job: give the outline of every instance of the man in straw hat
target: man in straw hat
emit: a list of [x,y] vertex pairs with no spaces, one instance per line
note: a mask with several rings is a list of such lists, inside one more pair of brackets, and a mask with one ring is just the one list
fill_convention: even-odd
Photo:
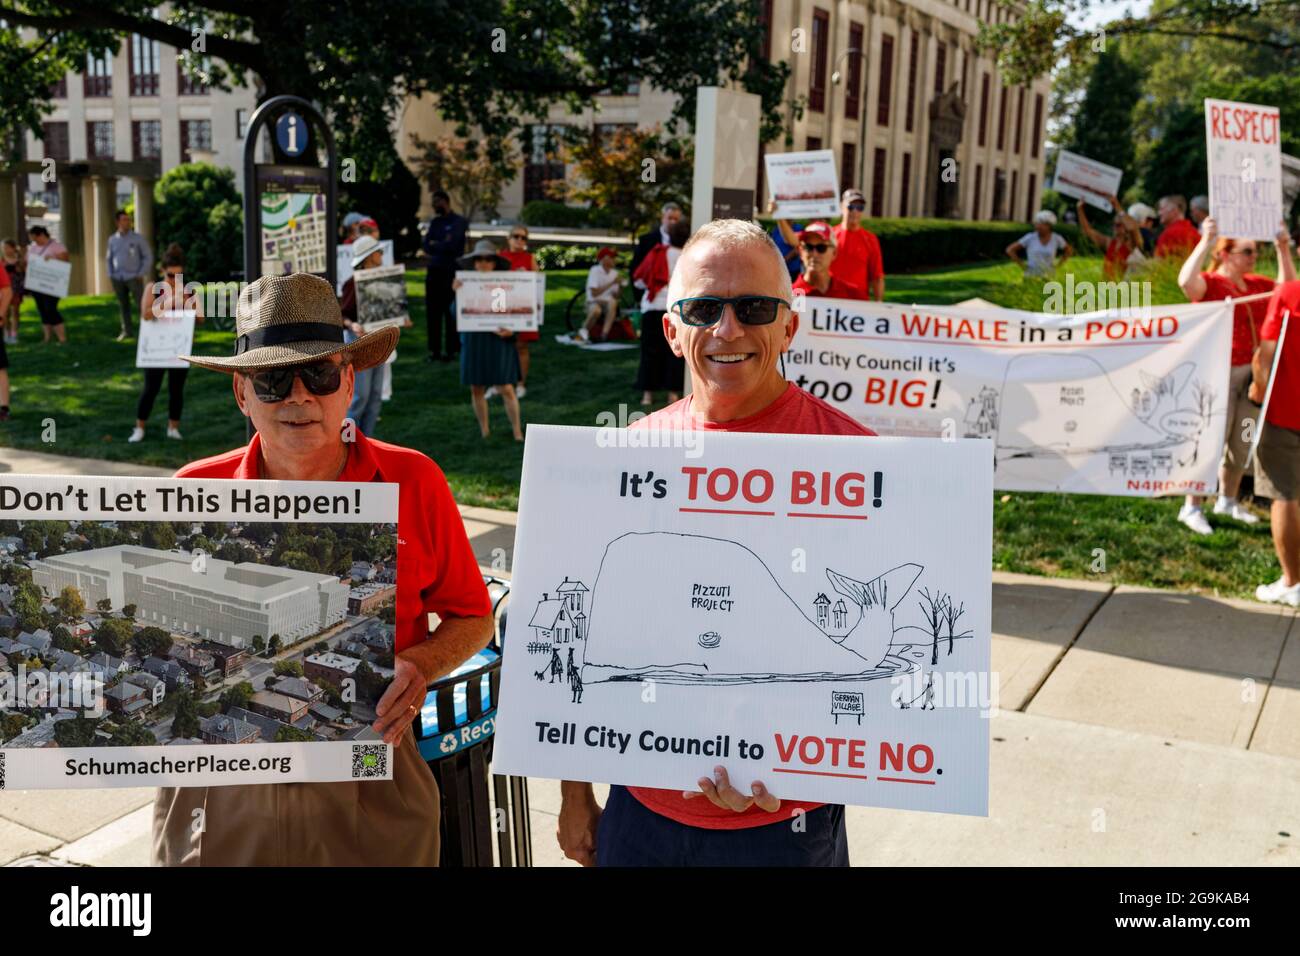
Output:
[[[447,482],[436,464],[419,452],[344,432],[344,415],[352,396],[355,373],[381,364],[397,343],[398,329],[379,329],[345,344],[340,306],[328,281],[306,274],[262,277],[243,290],[237,302],[235,354],[229,358],[182,356],[192,364],[231,374],[236,404],[257,430],[248,446],[185,466],[176,477],[391,482],[399,485],[395,677],[379,702],[374,730],[395,747],[392,781],[288,784],[159,789],[154,816],[154,860],[161,865],[437,865],[439,794],[431,773],[416,749],[412,727],[430,681],[449,672],[486,645],[494,629],[490,602]],[[430,634],[428,613],[437,612],[440,624]]]

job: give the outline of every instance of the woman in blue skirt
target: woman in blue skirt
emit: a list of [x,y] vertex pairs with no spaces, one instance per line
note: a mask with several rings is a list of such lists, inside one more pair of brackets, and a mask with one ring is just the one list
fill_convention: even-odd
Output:
[[[502,397],[515,440],[523,441],[518,400],[514,384],[521,378],[518,353],[512,340],[514,332],[506,328],[500,328],[493,332],[460,332],[461,350],[461,383],[470,387],[472,404],[483,438],[489,437],[489,414],[486,392],[493,385]],[[460,268],[483,272],[508,271],[511,265],[488,239],[478,241],[470,254],[457,261]],[[459,289],[463,283],[456,279],[452,289]]]

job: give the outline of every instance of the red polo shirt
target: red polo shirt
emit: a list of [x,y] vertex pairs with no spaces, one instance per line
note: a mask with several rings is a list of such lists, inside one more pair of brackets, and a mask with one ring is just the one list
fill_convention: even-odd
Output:
[[1172,223],[1162,231],[1157,241],[1154,253],[1157,257],[1170,256],[1184,257],[1189,254],[1199,241],[1201,237],[1194,224],[1185,217]]
[[841,278],[870,292],[874,280],[885,276],[880,244],[876,236],[864,228],[848,229],[842,224],[833,228],[837,248],[836,255],[830,266],[831,275]]
[[1261,341],[1277,341],[1280,337],[1283,319],[1289,313],[1287,333],[1292,337],[1281,344],[1282,354],[1276,359],[1276,370],[1266,418],[1269,424],[1294,431],[1300,431],[1300,347],[1296,344],[1300,334],[1300,281],[1294,280],[1278,285],[1268,304],[1267,314],[1260,332]]
[[821,292],[807,282],[804,276],[800,275],[793,283],[793,291],[802,292],[809,297],[823,297],[843,299],[868,300],[869,296],[863,288],[833,274],[826,292]]
[[[443,473],[433,461],[420,452],[370,439],[357,431],[343,471],[336,480],[346,482],[387,482],[399,485],[396,621],[396,652],[404,650],[429,638],[428,613],[433,611],[441,617],[481,617],[492,613],[491,602],[464,528],[463,522]],[[176,474],[177,478],[260,479],[260,435],[255,434],[250,445],[183,466]]]

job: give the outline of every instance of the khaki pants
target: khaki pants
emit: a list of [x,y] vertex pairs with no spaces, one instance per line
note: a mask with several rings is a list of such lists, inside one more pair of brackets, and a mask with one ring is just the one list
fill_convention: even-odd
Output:
[[419,752],[411,729],[394,753],[393,780],[376,782],[299,783],[199,788],[160,788],[154,806],[154,866],[438,866],[440,795],[432,774]]

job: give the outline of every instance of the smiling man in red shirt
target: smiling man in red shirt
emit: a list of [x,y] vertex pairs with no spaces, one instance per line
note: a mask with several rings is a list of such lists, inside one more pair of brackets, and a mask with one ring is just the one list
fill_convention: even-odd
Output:
[[[399,487],[394,677],[378,704],[374,731],[395,746],[392,780],[371,782],[303,783],[159,789],[154,812],[154,860],[159,865],[438,865],[440,800],[436,783],[416,747],[412,724],[431,681],[446,674],[488,644],[494,627],[490,601],[451,492],[439,467],[420,452],[366,438],[357,428],[343,429],[357,371],[380,366],[396,344],[398,329],[382,329],[344,343],[342,314],[330,283],[313,275],[263,276],[242,291],[237,304],[235,356],[228,358],[184,356],[193,364],[231,374],[236,404],[258,429],[248,446],[183,467],[176,477],[396,483]],[[439,627],[429,631],[428,613],[439,614]]]
[[[691,367],[693,394],[637,422],[633,427],[798,434],[872,435],[871,430],[783,378],[776,365],[798,329],[799,316],[790,309],[792,294],[789,273],[775,244],[759,226],[741,220],[715,220],[703,226],[686,245],[670,280],[664,327],[669,346]],[[565,855],[586,865],[636,866],[731,865],[848,866],[843,806],[779,800],[759,781],[731,783],[723,767],[702,766],[697,792],[613,786],[604,809],[597,804],[590,783],[564,781],[557,837]],[[727,302],[699,301],[699,297],[716,297]]]

